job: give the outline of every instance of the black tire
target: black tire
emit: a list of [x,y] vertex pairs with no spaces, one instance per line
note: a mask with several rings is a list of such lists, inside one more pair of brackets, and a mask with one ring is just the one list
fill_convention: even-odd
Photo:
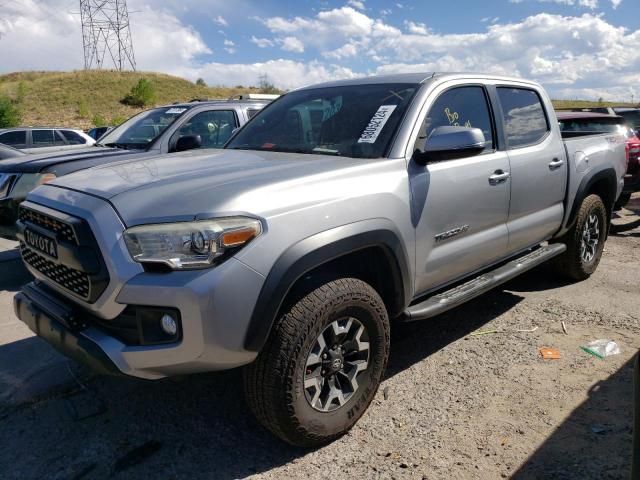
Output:
[[622,193],[616,202],[614,208],[616,211],[621,209],[627,204],[628,204],[631,198],[631,193]]
[[[602,200],[598,195],[593,194],[586,197],[583,201],[578,212],[575,224],[564,236],[560,241],[567,245],[567,251],[556,260],[556,269],[562,274],[574,280],[585,280],[596,270],[601,258],[607,233],[608,219],[606,208]],[[586,225],[588,221],[592,220],[594,215],[597,219],[598,233],[598,241],[595,246],[592,258],[585,260],[582,250]]]
[[[247,403],[259,422],[276,435],[288,443],[302,447],[315,447],[332,441],[344,434],[355,424],[365,411],[374,397],[381,381],[388,359],[390,336],[389,320],[384,303],[376,291],[365,282],[352,278],[343,278],[326,283],[307,294],[284,312],[274,325],[267,341],[255,362],[245,368],[244,380]],[[336,321],[343,322],[345,318],[354,319],[363,326],[368,337],[368,368],[356,374],[358,386],[343,405],[331,411],[320,411],[312,406],[304,386],[304,380],[311,370],[308,364],[312,349],[316,348],[318,339]]]

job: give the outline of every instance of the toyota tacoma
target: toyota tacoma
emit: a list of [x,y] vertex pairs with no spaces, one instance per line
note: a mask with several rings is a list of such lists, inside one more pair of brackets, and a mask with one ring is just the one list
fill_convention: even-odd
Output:
[[329,442],[351,429],[373,400],[388,362],[391,328],[398,322],[428,320],[546,261],[552,260],[560,273],[579,281],[591,276],[600,262],[613,205],[622,190],[626,166],[624,138],[613,131],[563,140],[549,97],[540,85],[525,80],[473,74],[400,74],[326,83],[289,92],[266,107],[234,135],[221,151],[196,150],[109,164],[53,180],[31,192],[20,208],[18,226],[22,258],[36,279],[14,297],[16,315],[36,333],[64,353],[101,371],[148,379],[243,367],[247,404],[261,423],[286,442],[309,447]]

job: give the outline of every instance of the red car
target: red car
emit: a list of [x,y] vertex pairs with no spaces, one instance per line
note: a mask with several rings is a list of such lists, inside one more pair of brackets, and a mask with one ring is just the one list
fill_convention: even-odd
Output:
[[596,133],[615,133],[622,132],[626,138],[626,148],[628,163],[627,172],[624,179],[625,183],[624,189],[616,204],[618,208],[629,202],[632,193],[640,190],[640,139],[635,131],[628,126],[624,118],[620,116],[589,112],[558,111],[557,116],[563,136],[578,136]]

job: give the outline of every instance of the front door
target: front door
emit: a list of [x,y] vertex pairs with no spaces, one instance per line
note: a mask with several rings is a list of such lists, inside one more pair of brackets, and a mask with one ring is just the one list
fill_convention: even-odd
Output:
[[409,174],[412,192],[412,219],[416,228],[416,293],[422,293],[457,279],[494,262],[504,256],[508,241],[507,220],[510,193],[509,162],[506,152],[497,150],[495,128],[485,88],[480,85],[462,85],[436,92],[426,101],[431,104],[426,115],[414,147],[420,150],[435,127],[451,125],[467,126],[482,129],[487,145],[482,153],[465,158],[438,161],[422,166],[412,160],[409,166]]

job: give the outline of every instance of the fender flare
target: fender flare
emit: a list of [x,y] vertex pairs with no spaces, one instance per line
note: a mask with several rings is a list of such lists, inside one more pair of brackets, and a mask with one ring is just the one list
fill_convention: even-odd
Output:
[[[612,201],[609,210],[611,210],[616,200],[615,195],[617,188],[616,173],[613,168],[608,167],[600,170],[587,177],[583,178],[579,185],[575,195],[573,201],[568,219],[566,223],[566,229],[571,229],[576,220],[579,209],[585,197],[595,183],[605,179],[612,193]],[[609,217],[612,215],[610,211],[608,213]]]
[[294,285],[304,274],[337,258],[371,247],[382,247],[393,273],[393,280],[401,295],[398,300],[400,311],[409,303],[413,284],[406,251],[401,236],[390,221],[382,219],[373,219],[341,226],[306,238],[290,247],[280,256],[268,273],[255,305],[244,340],[244,349],[256,352],[261,350],[268,337],[283,302]]

